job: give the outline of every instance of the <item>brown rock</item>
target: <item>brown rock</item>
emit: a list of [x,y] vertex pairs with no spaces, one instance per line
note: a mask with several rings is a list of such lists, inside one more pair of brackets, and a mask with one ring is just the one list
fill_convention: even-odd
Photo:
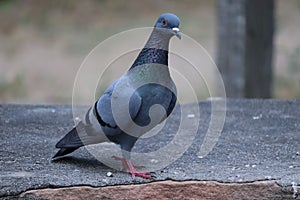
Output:
[[21,194],[20,197],[35,197],[45,199],[63,199],[61,200],[70,199],[74,200],[81,199],[172,199],[176,200],[189,199],[200,199],[207,200],[211,199],[215,200],[244,199],[242,200],[253,199],[292,199],[292,194],[288,192],[284,192],[281,187],[276,184],[275,181],[258,181],[251,183],[222,183],[211,181],[185,181],[181,182],[168,180],[169,181],[162,181],[136,185],[124,185],[100,187],[81,186],[52,189],[44,189],[27,191]]

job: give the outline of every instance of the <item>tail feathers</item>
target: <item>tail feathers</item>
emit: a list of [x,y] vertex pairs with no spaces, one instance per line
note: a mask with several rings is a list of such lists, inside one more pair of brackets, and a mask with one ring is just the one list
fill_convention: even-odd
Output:
[[54,160],[59,157],[69,154],[78,149],[80,147],[75,147],[73,148],[61,148],[52,158],[52,160]]
[[[79,131],[84,131],[80,129],[84,128],[82,122],[78,122],[80,123],[75,127],[58,142],[55,147],[60,149],[53,157],[52,159],[62,156],[66,155],[74,151],[80,147],[84,145],[81,140],[80,135],[79,137],[78,132]],[[78,130],[77,132],[77,128]]]
[[85,126],[81,122],[68,133],[57,143],[55,147],[58,148],[70,148],[79,147],[83,146],[83,144],[79,135],[78,132],[85,131],[81,129]]

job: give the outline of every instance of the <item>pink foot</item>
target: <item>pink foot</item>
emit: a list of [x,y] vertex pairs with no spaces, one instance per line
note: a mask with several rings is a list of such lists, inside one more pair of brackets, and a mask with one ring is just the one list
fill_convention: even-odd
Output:
[[131,173],[133,179],[134,179],[136,175],[137,176],[142,178],[149,179],[151,178],[150,172],[137,172],[134,167],[134,166],[131,161],[127,161],[127,164],[129,168],[129,172]]
[[116,160],[117,160],[121,161],[122,165],[122,170],[127,171],[130,173],[131,173],[133,179],[137,176],[142,178],[149,179],[151,178],[151,176],[150,172],[140,172],[136,171],[136,169],[143,168],[145,167],[143,166],[137,166],[133,165],[131,161],[127,161],[123,158],[118,157],[114,156],[111,156]]

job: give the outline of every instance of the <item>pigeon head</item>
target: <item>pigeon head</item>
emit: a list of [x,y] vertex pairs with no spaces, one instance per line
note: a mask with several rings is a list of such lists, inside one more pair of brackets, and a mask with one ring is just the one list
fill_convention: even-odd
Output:
[[161,15],[160,15],[154,27],[157,28],[158,28],[163,32],[171,37],[175,35],[177,37],[180,39],[181,39],[181,33],[179,29],[180,19],[175,15],[171,13],[165,13]]

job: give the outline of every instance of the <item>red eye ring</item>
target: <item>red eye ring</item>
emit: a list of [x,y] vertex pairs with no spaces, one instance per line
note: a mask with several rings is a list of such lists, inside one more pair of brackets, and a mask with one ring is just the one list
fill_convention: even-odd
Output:
[[162,23],[165,27],[167,24],[167,20],[166,19],[162,19]]

